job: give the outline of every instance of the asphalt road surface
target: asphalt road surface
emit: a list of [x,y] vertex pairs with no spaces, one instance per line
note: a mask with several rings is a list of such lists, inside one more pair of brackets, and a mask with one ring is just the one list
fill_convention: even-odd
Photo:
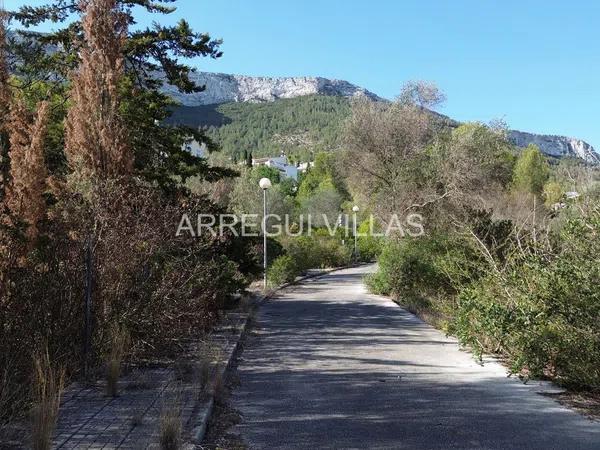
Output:
[[385,298],[368,294],[362,282],[363,275],[374,267],[362,267],[336,272],[289,289],[260,307],[256,327],[249,337],[238,364],[240,384],[232,393],[231,401],[242,417],[242,422],[233,429],[251,449],[422,449],[600,449],[600,425],[562,406],[547,395],[540,395],[549,388],[539,383],[524,384],[507,375],[506,369],[494,361],[479,365],[468,352],[461,351],[457,343]]

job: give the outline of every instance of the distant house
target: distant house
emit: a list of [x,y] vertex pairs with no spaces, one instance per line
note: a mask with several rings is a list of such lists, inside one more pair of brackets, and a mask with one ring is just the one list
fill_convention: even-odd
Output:
[[207,147],[205,143],[200,143],[194,139],[193,140],[186,142],[182,145],[182,149],[189,152],[193,155],[198,157],[205,158],[207,151]]
[[565,192],[565,198],[568,200],[572,200],[577,198],[581,195],[577,192],[575,191]]
[[273,168],[279,171],[281,177],[286,178],[291,178],[297,181],[298,177],[298,167],[292,164],[289,164],[287,157],[284,154],[278,157],[256,158],[252,159],[252,166],[258,166],[262,165]]
[[570,201],[573,201],[580,197],[579,193],[575,191],[569,191],[564,194],[563,201],[553,204],[552,207],[554,211],[557,211],[561,209],[565,208]]
[[305,172],[310,168],[314,166],[314,162],[306,162],[304,163],[300,163],[298,166],[298,171],[301,173]]

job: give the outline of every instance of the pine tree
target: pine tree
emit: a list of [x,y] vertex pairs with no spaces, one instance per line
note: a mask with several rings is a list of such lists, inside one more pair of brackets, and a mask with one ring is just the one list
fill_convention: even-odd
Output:
[[[160,89],[166,82],[185,93],[200,92],[206,88],[194,83],[190,76],[193,69],[179,58],[221,57],[220,41],[212,39],[208,34],[194,32],[184,19],[172,26],[163,26],[157,20],[148,28],[124,29],[119,18],[118,33],[112,30],[110,35],[122,37],[121,54],[126,63],[120,89],[122,94],[120,107],[121,117],[128,132],[128,142],[134,157],[134,169],[137,173],[169,190],[181,185],[190,177],[198,177],[209,182],[236,175],[235,171],[225,168],[210,166],[205,159],[193,155],[181,147],[192,137],[199,142],[205,143],[210,151],[219,149],[205,135],[201,129],[184,126],[163,126],[172,113],[172,99]],[[60,81],[70,77],[85,55],[79,51],[85,28],[76,16],[80,12],[78,0],[48,0],[46,4],[35,6],[23,6],[9,14],[14,22],[19,22],[26,28],[51,21],[54,29],[64,22],[64,27],[43,35],[19,29],[24,38],[10,49],[15,52],[18,72],[31,82],[43,80],[52,86],[54,92],[61,96],[66,86]],[[149,14],[169,14],[174,11],[176,0],[114,0],[116,11],[124,17],[125,25],[137,23],[134,12],[143,9]],[[57,172],[64,172],[65,167],[58,167]]]
[[65,138],[65,151],[70,167],[74,170],[87,175],[114,177],[130,173],[133,168],[133,155],[127,141],[127,132],[119,111],[120,103],[118,92],[120,82],[124,73],[122,49],[127,30],[126,16],[116,8],[116,0],[90,0],[81,4],[84,9],[84,17],[82,23],[85,41],[81,51],[81,64],[72,77],[73,85],[71,93],[72,104],[67,116]]

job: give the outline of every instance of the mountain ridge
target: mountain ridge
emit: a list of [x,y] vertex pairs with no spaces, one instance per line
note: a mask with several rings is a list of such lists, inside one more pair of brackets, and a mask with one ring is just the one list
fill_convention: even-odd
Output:
[[173,86],[165,85],[164,91],[177,100],[184,106],[201,106],[233,102],[268,102],[283,98],[292,98],[314,94],[340,96],[348,98],[362,96],[379,101],[386,100],[363,88],[343,80],[304,76],[300,77],[259,77],[211,72],[196,72],[190,74],[191,79],[199,85],[207,86],[203,92],[187,94],[182,94]]
[[[322,95],[348,98],[364,97],[377,101],[389,101],[365,89],[347,81],[320,77],[259,77],[197,71],[190,75],[197,84],[206,86],[206,90],[198,93],[182,94],[173,86],[165,85],[164,91],[185,107],[191,108],[230,103],[271,103],[281,99],[289,99],[313,95]],[[517,147],[525,147],[530,144],[536,144],[546,155],[558,158],[567,157],[576,157],[592,164],[600,164],[600,156],[590,144],[580,139],[564,136],[539,134],[517,130],[509,130],[509,138]],[[450,119],[453,122],[460,123]]]

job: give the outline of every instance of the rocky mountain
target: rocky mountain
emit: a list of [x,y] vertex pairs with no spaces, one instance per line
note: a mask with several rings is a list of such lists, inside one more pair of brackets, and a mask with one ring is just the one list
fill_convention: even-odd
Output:
[[292,98],[315,94],[346,97],[365,96],[374,100],[384,100],[366,89],[354,85],[346,81],[316,77],[284,77],[280,78],[264,77],[256,77],[204,72],[196,72],[191,76],[197,84],[206,86],[206,90],[200,93],[182,94],[171,86],[166,86],[165,90],[183,105],[190,107],[233,102],[269,102],[279,99]]
[[592,164],[600,164],[600,156],[591,145],[581,140],[562,136],[548,135],[542,135],[513,130],[509,133],[509,137],[517,147],[525,147],[530,144],[535,144],[547,155],[559,158],[564,157],[575,157],[580,158]]
[[[290,99],[307,96],[318,95],[348,98],[363,96],[378,101],[387,101],[372,92],[343,80],[329,79],[318,77],[256,77],[205,72],[197,72],[192,75],[196,83],[207,86],[204,92],[189,94],[182,94],[173,87],[168,85],[163,89],[183,105],[188,123],[195,110],[199,113],[212,105],[232,103],[267,103],[282,99]],[[530,144],[535,144],[546,154],[553,157],[573,157],[580,158],[592,164],[600,164],[600,156],[591,145],[581,140],[563,136],[543,135],[513,130],[508,134],[514,144],[520,147],[525,147]],[[201,118],[196,124],[202,124]],[[191,123],[197,122],[192,119]]]

